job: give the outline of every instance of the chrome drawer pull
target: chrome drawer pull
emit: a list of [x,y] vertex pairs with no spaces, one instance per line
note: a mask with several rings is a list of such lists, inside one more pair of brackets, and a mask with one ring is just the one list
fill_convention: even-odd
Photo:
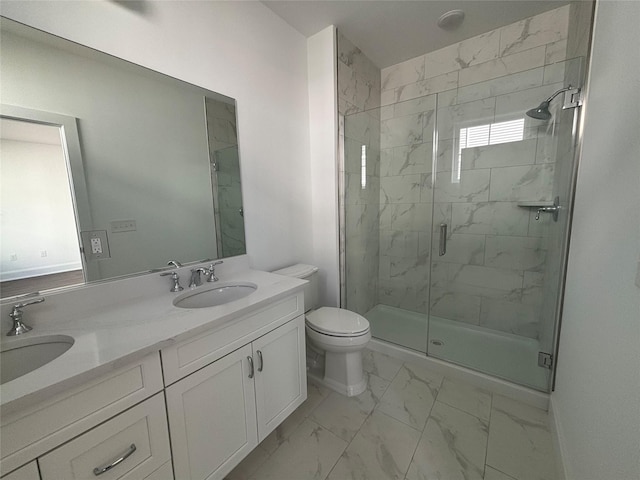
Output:
[[250,372],[248,376],[248,378],[253,378],[254,376],[254,368],[253,359],[251,356],[247,356],[247,359],[249,363],[250,368]]
[[257,371],[262,373],[264,364],[262,353],[259,349],[257,352],[260,362]]
[[108,465],[103,467],[97,467],[93,469],[93,472],[96,477],[110,470],[125,460],[135,452],[137,448],[135,444],[131,444],[127,451],[120,457],[112,462]]

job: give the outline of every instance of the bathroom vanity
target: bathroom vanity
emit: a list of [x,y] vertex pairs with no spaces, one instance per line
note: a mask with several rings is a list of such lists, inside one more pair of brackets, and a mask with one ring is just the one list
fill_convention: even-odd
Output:
[[[18,337],[58,336],[65,335],[75,339],[68,351],[38,369],[1,385],[2,414],[0,423],[2,480],[106,478],[157,479],[221,479],[306,399],[303,281],[249,269],[246,256],[232,258],[219,271],[222,286],[247,281],[257,287],[253,293],[236,300],[208,308],[177,308],[173,303],[181,294],[169,292],[169,281],[155,274],[47,295],[45,303],[25,311],[25,321],[35,329]],[[7,329],[6,308],[3,304],[3,334]],[[3,338],[3,349],[9,348],[13,339]],[[214,284],[205,283],[196,289],[213,289]],[[176,271],[186,276],[188,268]]]

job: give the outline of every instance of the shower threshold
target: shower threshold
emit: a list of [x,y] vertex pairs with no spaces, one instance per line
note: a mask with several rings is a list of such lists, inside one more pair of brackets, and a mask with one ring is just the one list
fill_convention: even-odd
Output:
[[395,307],[379,304],[364,315],[370,323],[373,337],[426,355],[428,346],[428,356],[443,360],[544,392],[548,392],[549,374],[550,370],[538,367],[537,358],[540,348],[537,340],[434,316],[430,316],[429,337],[427,341],[428,315],[409,311]]

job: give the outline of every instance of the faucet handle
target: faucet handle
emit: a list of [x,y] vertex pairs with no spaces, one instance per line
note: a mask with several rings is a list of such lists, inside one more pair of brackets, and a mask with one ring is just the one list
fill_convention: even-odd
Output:
[[21,309],[25,307],[30,305],[45,302],[45,297],[39,298],[23,302],[13,305],[13,310],[9,315],[13,321],[13,326],[11,330],[7,333],[7,336],[14,336],[22,334],[31,331],[33,328],[27,325],[22,322],[23,313]]
[[207,270],[207,276],[208,274],[207,282],[215,282],[219,280],[218,278],[215,274],[215,266],[224,263],[221,259],[209,265],[209,266]]
[[179,283],[180,279],[178,273],[174,271],[175,272],[166,272],[160,273],[160,276],[171,276],[171,280],[173,281],[173,285],[171,289],[169,290],[172,292],[178,292],[183,290],[183,288]]

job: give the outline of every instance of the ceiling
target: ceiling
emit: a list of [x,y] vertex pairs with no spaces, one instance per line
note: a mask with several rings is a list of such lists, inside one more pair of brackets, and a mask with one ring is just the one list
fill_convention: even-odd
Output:
[[[361,0],[262,0],[264,4],[307,38],[333,23],[350,40],[364,52],[377,66],[381,68],[439,49],[443,47],[531,16],[565,5],[568,1],[556,0]],[[440,15],[452,9],[463,9],[466,15],[463,25],[453,31],[442,30],[435,24]]]

